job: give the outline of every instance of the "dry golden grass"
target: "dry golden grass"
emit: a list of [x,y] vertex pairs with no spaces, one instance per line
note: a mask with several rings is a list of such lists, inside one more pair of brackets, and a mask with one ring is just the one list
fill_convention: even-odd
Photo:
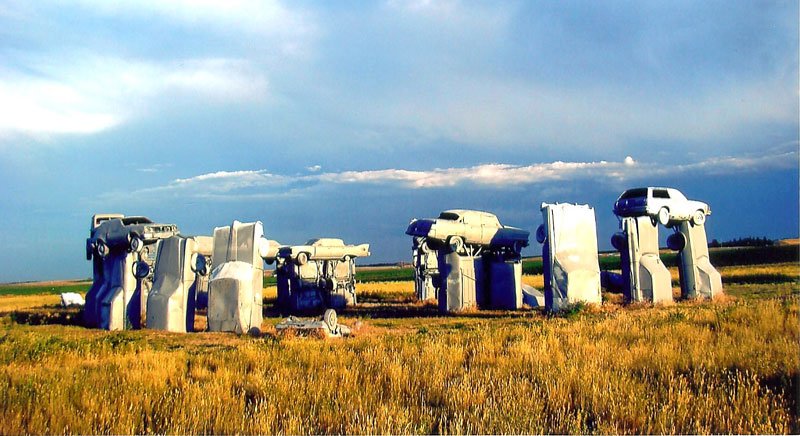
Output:
[[[69,326],[28,326],[0,317],[0,433],[266,433],[270,434],[371,433],[798,433],[797,415],[800,368],[799,300],[797,283],[725,285],[733,294],[779,295],[767,298],[729,298],[716,302],[680,302],[668,307],[608,304],[599,309],[579,311],[568,317],[549,317],[538,311],[480,311],[459,316],[439,316],[432,305],[405,302],[413,296],[413,282],[358,284],[363,307],[342,312],[339,320],[356,328],[354,338],[335,340],[275,336],[272,317],[264,322],[268,334],[260,338],[217,333],[178,334],[150,331],[108,332]],[[725,277],[759,277],[763,274],[790,274],[797,266],[782,266],[723,271]],[[542,276],[526,276],[522,281],[537,286]],[[390,307],[385,317],[369,310]]]
[[16,310],[39,307],[46,306],[50,306],[60,304],[60,295],[4,295],[0,297],[0,313]]
[[523,283],[538,289],[542,289],[544,286],[544,276],[540,274],[536,275],[522,275],[522,281]]

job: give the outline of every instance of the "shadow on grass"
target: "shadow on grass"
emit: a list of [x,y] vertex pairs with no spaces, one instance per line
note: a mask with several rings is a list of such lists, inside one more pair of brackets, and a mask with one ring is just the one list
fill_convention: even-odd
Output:
[[28,325],[61,325],[84,326],[82,314],[82,308],[76,307],[45,306],[36,308],[23,309],[0,313],[0,317],[8,316],[13,323]]
[[738,275],[731,277],[725,277],[723,274],[723,283],[748,284],[768,284],[791,283],[800,280],[800,278],[784,274],[753,273],[753,274]]

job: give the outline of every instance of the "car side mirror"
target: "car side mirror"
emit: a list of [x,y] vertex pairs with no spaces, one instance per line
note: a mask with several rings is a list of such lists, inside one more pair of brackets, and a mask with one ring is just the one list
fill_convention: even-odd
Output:
[[140,280],[146,278],[150,273],[150,266],[144,261],[136,261],[133,265],[133,274],[136,278]]

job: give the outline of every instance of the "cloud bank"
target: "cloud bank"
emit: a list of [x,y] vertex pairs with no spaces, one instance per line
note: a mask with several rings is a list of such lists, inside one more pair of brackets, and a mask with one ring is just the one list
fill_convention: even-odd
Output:
[[359,171],[325,172],[320,174],[290,175],[275,174],[267,170],[218,171],[185,178],[176,179],[165,185],[135,191],[135,196],[164,195],[185,195],[198,198],[228,200],[247,198],[267,198],[289,195],[296,195],[312,187],[326,184],[341,185],[355,184],[388,186],[405,189],[427,189],[469,186],[495,188],[542,184],[551,182],[592,179],[599,183],[644,181],[655,177],[683,175],[698,173],[705,175],[721,175],[795,168],[799,153],[794,145],[791,150],[776,151],[768,154],[713,158],[698,162],[668,165],[638,162],[629,156],[620,162],[564,162],[560,161],[527,165],[518,165],[494,163],[465,167],[439,168],[428,170],[386,169]]

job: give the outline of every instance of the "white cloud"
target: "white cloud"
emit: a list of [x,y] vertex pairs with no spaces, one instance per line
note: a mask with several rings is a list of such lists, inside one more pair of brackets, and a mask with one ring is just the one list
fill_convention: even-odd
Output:
[[262,100],[267,95],[268,81],[246,61],[220,58],[196,59],[159,63],[132,60],[79,53],[71,53],[63,56],[46,56],[26,60],[26,74],[18,70],[0,69],[0,137],[21,133],[42,136],[67,133],[88,134],[108,129],[142,113],[159,110],[154,101],[165,96],[198,99],[213,103],[232,101],[242,102]]
[[321,170],[321,165],[313,165],[306,168],[306,169],[311,172],[317,172]]
[[143,16],[148,18],[157,17],[182,26],[201,29],[205,31],[211,30],[221,34],[234,35],[248,34],[263,38],[255,43],[277,46],[279,52],[286,55],[303,55],[308,49],[308,44],[315,33],[315,27],[309,13],[295,8],[287,8],[278,0],[230,0],[226,1],[204,0],[176,0],[164,1],[148,0],[144,1],[132,0],[107,1],[103,0],[76,0],[76,3],[95,13],[118,16]]
[[[390,185],[410,189],[443,188],[465,185],[496,187],[534,185],[557,181],[585,179],[596,180],[598,184],[607,183],[645,181],[653,177],[686,174],[701,172],[705,174],[726,174],[790,168],[795,167],[799,155],[794,146],[792,150],[765,155],[714,158],[696,163],[670,165],[636,162],[629,155],[623,162],[554,162],[521,166],[508,164],[486,164],[468,167],[437,169],[422,171],[399,169],[333,172],[310,175],[287,176],[274,174],[266,170],[222,171],[178,179],[164,186],[140,190],[134,193],[140,195],[166,194],[175,195],[185,195],[213,199],[272,198],[279,195],[295,195],[310,187],[322,184],[373,184]],[[295,187],[299,184],[305,187]]]

